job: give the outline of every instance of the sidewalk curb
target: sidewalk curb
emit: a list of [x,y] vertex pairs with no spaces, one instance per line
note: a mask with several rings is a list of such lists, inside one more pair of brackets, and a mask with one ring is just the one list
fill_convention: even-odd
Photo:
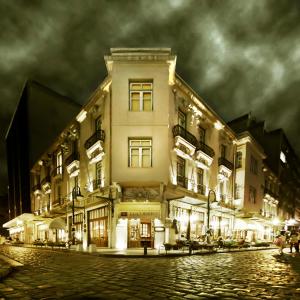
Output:
[[[150,253],[146,255],[141,254],[111,253],[92,252],[84,251],[80,251],[65,249],[39,248],[25,245],[20,247],[32,248],[39,250],[53,251],[58,252],[65,253],[69,253],[89,255],[100,257],[117,258],[174,258],[178,257],[197,256],[201,256],[217,254],[222,254],[248,252],[254,251],[271,250],[275,250],[278,248],[273,246],[269,247],[245,248],[240,249],[224,250],[220,250],[200,252],[194,252],[190,254],[188,252],[166,253],[163,251],[159,254],[152,254]],[[8,261],[9,260],[13,261],[16,265],[16,267],[23,265],[18,262],[14,261],[9,258],[5,257]],[[0,260],[2,257],[0,254]]]
[[0,262],[2,266],[2,271],[0,268],[0,282],[4,280],[7,277],[16,269],[24,265],[8,257],[1,254],[0,255]]

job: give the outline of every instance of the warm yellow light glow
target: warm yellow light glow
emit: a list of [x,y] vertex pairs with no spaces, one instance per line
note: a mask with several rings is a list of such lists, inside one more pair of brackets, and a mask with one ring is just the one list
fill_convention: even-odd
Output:
[[217,121],[214,123],[214,127],[218,130],[220,130],[224,128],[224,127],[223,123],[222,125],[220,121]]
[[287,223],[286,221],[287,225],[291,226],[295,225],[296,222],[294,218],[293,220],[292,218],[288,220],[287,219]]
[[87,112],[84,110],[80,111],[80,113],[76,116],[76,120],[80,123],[82,123],[86,118]]
[[17,226],[19,226],[23,225],[23,221],[21,220],[17,220],[16,224],[17,222]]
[[280,224],[280,220],[276,217],[272,220],[272,224],[275,226],[279,225]]

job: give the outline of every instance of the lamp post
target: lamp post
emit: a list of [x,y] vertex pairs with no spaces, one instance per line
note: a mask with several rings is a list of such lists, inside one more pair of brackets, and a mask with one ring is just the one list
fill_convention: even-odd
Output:
[[83,198],[82,193],[81,195],[80,187],[76,185],[73,189],[72,192],[72,245],[75,245],[75,229],[74,225],[75,217],[75,199],[77,200],[78,197]]
[[[207,243],[210,244],[210,232],[211,234],[210,229],[210,203],[212,203],[216,201],[216,196],[215,191],[211,190],[209,190],[207,202]],[[211,200],[212,198],[212,202]]]

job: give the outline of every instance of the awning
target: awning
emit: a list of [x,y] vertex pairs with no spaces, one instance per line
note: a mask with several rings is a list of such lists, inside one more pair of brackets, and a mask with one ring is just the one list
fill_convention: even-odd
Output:
[[57,217],[53,219],[49,225],[49,229],[65,229],[66,227],[66,220],[64,218],[60,217]]

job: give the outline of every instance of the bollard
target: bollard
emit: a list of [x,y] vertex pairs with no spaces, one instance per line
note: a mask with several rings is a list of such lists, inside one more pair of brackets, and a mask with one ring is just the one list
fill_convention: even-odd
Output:
[[144,243],[144,255],[147,255],[147,245],[148,244]]

